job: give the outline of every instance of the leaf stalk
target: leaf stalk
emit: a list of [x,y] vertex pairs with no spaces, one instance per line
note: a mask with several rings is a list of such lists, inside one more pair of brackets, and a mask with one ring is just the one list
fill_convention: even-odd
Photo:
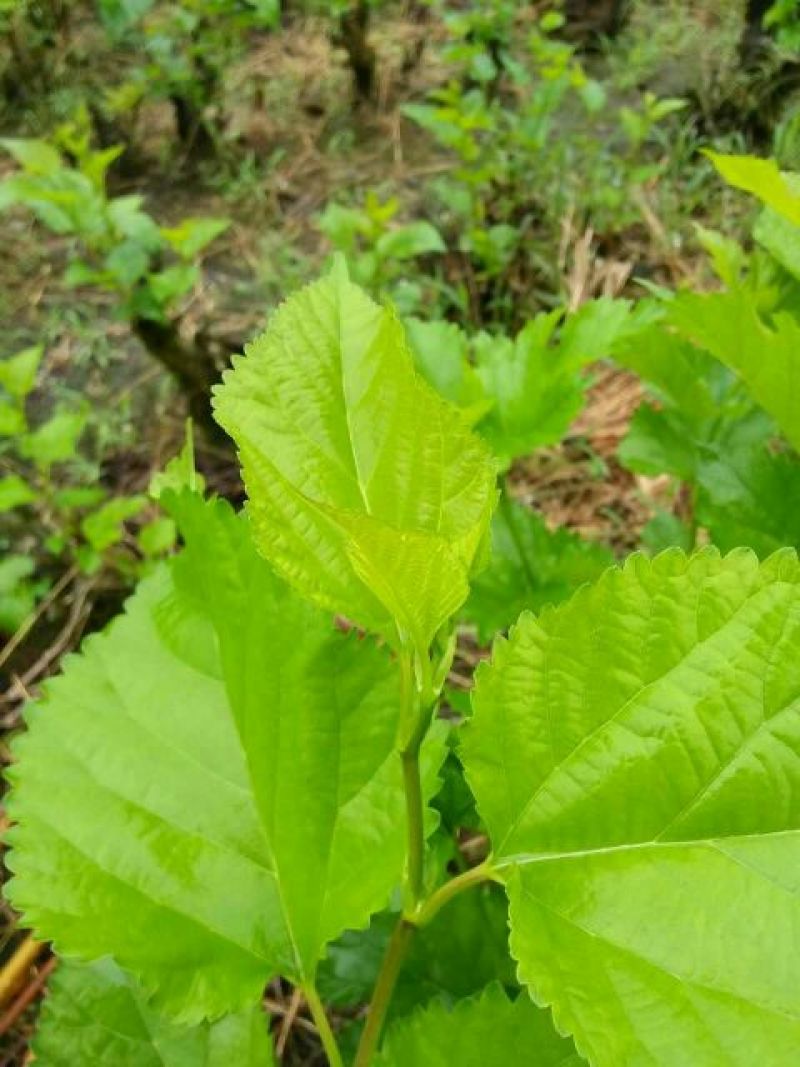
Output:
[[324,1007],[315,986],[311,984],[303,987],[303,992],[329,1063],[330,1067],[343,1067],[343,1059]]

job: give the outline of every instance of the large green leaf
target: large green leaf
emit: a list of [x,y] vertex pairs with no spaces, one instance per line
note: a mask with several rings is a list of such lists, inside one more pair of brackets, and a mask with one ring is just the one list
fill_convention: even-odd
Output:
[[792,1067],[800,1047],[800,643],[800,564],[788,549],[762,564],[743,549],[724,558],[707,549],[691,558],[672,550],[650,561],[638,555],[538,619],[526,613],[508,639],[496,642],[492,664],[480,669],[463,751],[467,774],[494,846],[493,864],[506,878],[511,905],[511,951],[538,1004],[552,1005],[557,1025],[573,1033],[579,1050],[594,1066],[745,1067],[757,1062]]
[[465,618],[477,625],[480,641],[489,641],[498,630],[506,629],[525,608],[537,610],[547,603],[556,603],[566,598],[583,582],[594,580],[613,560],[613,555],[605,546],[586,541],[566,529],[550,530],[540,515],[505,497],[492,521],[492,546],[489,564],[474,580],[470,597],[464,609]]
[[62,961],[51,979],[31,1048],[38,1067],[209,1067],[270,1067],[275,1062],[265,1016],[258,1007],[224,1017],[214,1024],[203,1023],[193,1027],[181,1027],[160,1016],[150,1008],[137,985],[108,958],[92,964]]
[[491,985],[478,997],[458,1002],[451,1010],[444,1004],[436,1004],[398,1023],[388,1031],[378,1062],[379,1067],[500,1067],[518,1064],[527,1067],[579,1067],[583,1062],[576,1052],[573,1043],[556,1032],[548,1013],[536,1007],[525,994],[511,1001],[499,985]]
[[[109,953],[157,993],[157,1003],[187,1022],[235,1011],[256,1002],[266,980],[279,972],[301,983],[309,980],[326,943],[385,907],[402,871],[405,851],[404,795],[394,746],[398,722],[398,672],[386,649],[338,631],[326,614],[298,597],[273,574],[251,545],[248,524],[221,502],[206,505],[187,492],[172,504],[189,547],[176,560],[142,585],[108,633],[91,638],[27,715],[30,731],[16,742],[10,814],[18,824],[8,835],[12,844],[10,897],[42,937],[54,940],[60,952],[90,959]],[[443,749],[437,736],[423,753],[424,789],[431,795]]]
[[771,325],[763,321],[750,294],[744,288],[725,292],[708,294],[680,293],[670,306],[669,319],[686,336],[696,342],[739,375],[756,401],[772,416],[795,449],[800,450],[800,324],[792,316],[782,313],[773,316]]
[[436,631],[467,597],[469,574],[485,534],[494,500],[494,466],[484,445],[469,431],[465,416],[445,402],[416,374],[400,322],[391,310],[381,308],[349,281],[342,260],[327,277],[292,296],[275,315],[266,333],[247,348],[247,356],[238,359],[215,395],[215,415],[239,446],[258,546],[280,572],[309,597],[396,641],[410,639],[420,649],[426,649]]

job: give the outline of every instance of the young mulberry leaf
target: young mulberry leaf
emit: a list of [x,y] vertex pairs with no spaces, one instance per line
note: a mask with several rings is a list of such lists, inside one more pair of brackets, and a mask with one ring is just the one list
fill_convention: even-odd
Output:
[[202,1023],[193,1027],[181,1027],[155,1013],[135,983],[107,957],[90,965],[68,960],[60,962],[50,982],[31,1047],[37,1067],[75,1067],[80,1064],[95,1067],[231,1067],[271,1067],[275,1063],[266,1017],[259,1007],[224,1017],[214,1024]]
[[496,642],[492,664],[479,670],[472,721],[466,726],[463,755],[467,774],[493,844],[495,866],[506,874],[511,910],[511,949],[537,1003],[552,1005],[557,1026],[574,1034],[578,1050],[596,1067],[636,1064],[642,1067],[747,1067],[757,1061],[776,1067],[793,1067],[800,1044],[800,741],[800,566],[793,552],[778,553],[763,564],[743,549],[724,558],[708,549],[691,558],[673,550],[650,561],[638,556],[538,618],[524,614],[509,639]]
[[250,345],[215,393],[215,415],[239,447],[258,548],[292,584],[317,602],[394,641],[408,636],[426,651],[435,632],[466,597],[468,577],[485,536],[494,499],[495,467],[485,446],[470,432],[464,415],[443,400],[416,374],[402,326],[392,311],[378,306],[348,279],[341,261],[328,276],[293,295],[276,314],[265,334]]
[[[91,959],[109,954],[156,993],[157,1004],[188,1023],[255,1004],[267,980],[279,973],[301,984],[311,979],[325,944],[386,906],[402,870],[405,852],[404,796],[395,745],[399,701],[397,668],[385,647],[337,631],[331,618],[292,592],[257,554],[250,540],[249,524],[224,504],[185,494],[169,503],[188,545],[184,552],[142,585],[108,633],[91,637],[27,715],[30,731],[16,742],[11,805],[10,897],[35,929],[65,954]],[[425,796],[434,793],[443,751],[441,734],[435,734],[422,755]]]

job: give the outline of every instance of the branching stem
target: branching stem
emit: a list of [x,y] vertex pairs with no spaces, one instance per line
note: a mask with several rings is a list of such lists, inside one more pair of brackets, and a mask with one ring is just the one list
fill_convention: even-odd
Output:
[[478,885],[488,881],[501,881],[499,876],[487,861],[467,870],[446,882],[435,891],[422,905],[413,917],[407,917],[409,922],[416,927],[423,927],[432,921],[441,909],[452,899],[470,887]]

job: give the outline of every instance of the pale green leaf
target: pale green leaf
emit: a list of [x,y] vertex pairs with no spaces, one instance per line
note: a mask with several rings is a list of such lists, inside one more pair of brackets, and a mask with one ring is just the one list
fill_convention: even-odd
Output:
[[33,389],[44,349],[43,345],[36,345],[21,351],[9,358],[0,361],[0,385],[12,396],[19,399],[24,399]]
[[538,1004],[552,1005],[557,1026],[574,1034],[578,1049],[596,1067],[676,1067],[792,1066],[800,1043],[800,712],[800,564],[788,550],[761,564],[743,549],[724,558],[707,549],[690,558],[675,550],[649,561],[637,555],[558,608],[522,618],[509,639],[496,642],[492,664],[480,668],[463,754],[468,777],[493,843],[495,868],[506,876],[511,906],[511,951]]
[[35,430],[20,439],[18,448],[21,455],[33,461],[40,467],[47,467],[56,462],[63,462],[75,458],[78,443],[88,420],[88,410],[60,410]]
[[203,1023],[193,1027],[181,1027],[155,1013],[135,983],[108,958],[91,964],[68,960],[61,961],[48,984],[48,992],[38,1019],[31,1049],[38,1067],[223,1067],[269,1067],[275,1063],[265,1015],[256,1007],[221,1019],[213,1024]]
[[777,212],[794,225],[800,226],[800,198],[791,188],[774,160],[742,155],[725,155],[706,150],[704,154],[709,158],[722,177],[729,185],[754,195],[764,204]]
[[681,293],[670,306],[669,319],[684,335],[697,343],[740,376],[754,399],[773,417],[792,445],[800,451],[800,324],[789,314],[775,314],[770,325],[761,318],[751,297],[744,289],[710,294]]
[[791,275],[800,281],[800,226],[791,226],[780,214],[766,207],[759,217],[753,229],[753,235],[756,241],[772,255]]
[[396,227],[381,235],[376,244],[376,252],[382,258],[388,259],[393,258],[401,261],[425,254],[445,251],[446,247],[438,230],[430,223],[424,220],[419,220]]
[[0,513],[11,510],[22,505],[30,503],[36,499],[36,494],[32,487],[18,475],[12,474],[0,479]]
[[182,220],[177,227],[169,228],[162,228],[160,232],[176,253],[186,260],[192,260],[209,244],[229,228],[231,220],[223,218],[203,217],[190,217]]
[[401,325],[391,310],[380,308],[348,280],[341,261],[327,277],[294,295],[275,315],[266,333],[249,347],[215,393],[215,415],[239,446],[259,550],[306,595],[395,641],[409,637],[418,648],[427,648],[433,635],[466,597],[468,576],[484,537],[494,499],[494,466],[483,444],[470,433],[464,416],[439,398],[416,374]]
[[[14,744],[18,764],[12,769],[10,882],[8,894],[29,925],[63,952],[91,959],[108,953],[156,993],[156,1003],[189,1023],[255,1004],[267,980],[279,973],[301,983],[311,979],[325,944],[385,906],[401,874],[405,852],[405,812],[400,763],[395,750],[399,696],[398,668],[384,647],[338,631],[330,617],[300,598],[276,577],[251,545],[249,524],[221,502],[206,504],[188,492],[171,503],[188,548],[144,582],[108,633],[92,637],[26,715],[30,730]],[[424,795],[432,795],[443,754],[440,730],[423,749]]]
[[12,138],[1,138],[0,146],[11,155],[18,164],[31,174],[47,176],[59,170],[64,165],[61,156],[57,149],[45,141],[36,139]]
[[515,1063],[529,1067],[579,1067],[584,1062],[577,1054],[572,1041],[558,1035],[548,1013],[536,1007],[524,992],[512,1002],[499,985],[491,985],[478,997],[460,1001],[451,1009],[441,1003],[433,1005],[395,1024],[387,1033],[383,1048],[378,1058],[378,1067],[507,1067]]

